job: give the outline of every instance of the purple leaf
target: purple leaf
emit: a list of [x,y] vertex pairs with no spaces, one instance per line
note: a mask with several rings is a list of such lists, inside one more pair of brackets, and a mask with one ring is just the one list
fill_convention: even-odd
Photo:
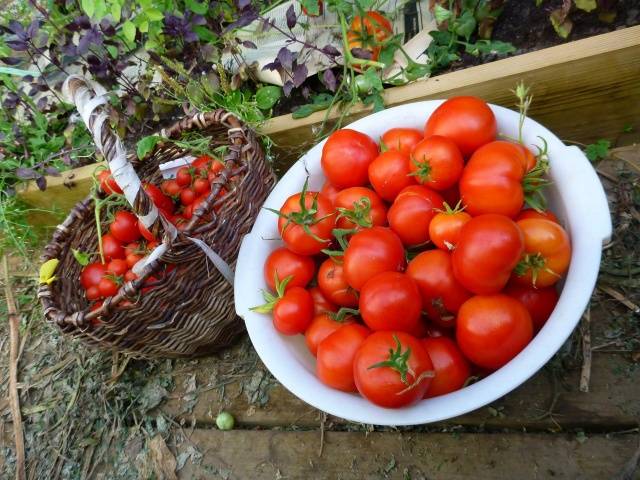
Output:
[[301,92],[303,97],[308,100],[310,98],[311,92],[309,88],[310,87],[304,86]]
[[23,61],[21,59],[13,57],[2,57],[4,58],[0,58],[0,60],[6,64],[7,65],[14,66],[19,64]]
[[26,31],[27,36],[32,39],[35,37],[39,29],[40,25],[40,21],[38,20],[33,20],[29,26]]
[[287,49],[287,47],[282,47],[279,51],[277,55],[277,59],[283,67],[287,70],[292,70],[293,63],[294,59],[294,53]]
[[307,67],[303,64],[296,66],[293,72],[293,82],[295,85],[297,87],[301,86],[307,78],[308,72]]
[[272,71],[280,69],[282,66],[280,62],[276,59],[274,61],[263,66],[262,70],[268,70]]
[[255,9],[251,8],[246,8],[243,12],[241,16],[234,22],[230,24],[225,28],[225,32],[227,32],[240,28],[244,27],[250,24],[258,18],[258,13]]
[[287,26],[291,31],[296,24],[296,16],[293,4],[291,4],[287,10],[286,13],[286,18]]
[[333,92],[335,92],[337,87],[337,80],[335,76],[335,75],[331,69],[329,69],[324,71],[322,78],[323,82],[328,89]]
[[285,96],[289,97],[293,88],[294,88],[294,83],[289,80],[285,82],[283,86],[283,91],[285,95]]
[[100,23],[100,28],[104,35],[108,37],[112,37],[116,34],[116,30],[115,28],[107,18],[104,18]]
[[18,36],[23,36],[24,38],[25,32],[24,28],[21,23],[15,20],[11,20],[8,25],[8,29],[12,32]]
[[369,50],[364,49],[360,48],[351,48],[351,53],[354,57],[362,59],[369,60],[372,58],[372,52]]
[[7,42],[6,40],[6,45],[14,51],[25,51],[29,48],[26,42],[21,40],[8,40]]
[[41,191],[45,191],[46,190],[47,182],[45,177],[41,175],[42,176],[38,176],[35,181],[37,186]]
[[38,100],[38,101],[36,105],[38,109],[42,111],[43,109],[44,111],[47,106],[48,102],[48,98],[44,96]]
[[263,19],[262,22],[262,31],[265,32],[269,31],[270,30],[274,27],[273,26],[272,20],[268,19]]
[[236,5],[240,11],[244,9],[251,4],[251,0],[236,0]]
[[341,55],[341,53],[338,49],[331,45],[326,45],[326,46],[322,48],[322,50],[325,54],[329,56],[336,57]]
[[68,152],[65,152],[62,156],[62,161],[65,165],[69,166],[72,164],[72,160]]
[[243,41],[242,44],[245,48],[252,49],[257,49],[257,47],[255,43],[247,40],[248,41]]
[[18,167],[15,172],[16,176],[20,179],[26,180],[31,179],[38,177],[38,175],[32,168]]
[[49,175],[57,177],[61,176],[60,175],[60,173],[58,169],[52,166],[49,166],[45,168],[45,172]]

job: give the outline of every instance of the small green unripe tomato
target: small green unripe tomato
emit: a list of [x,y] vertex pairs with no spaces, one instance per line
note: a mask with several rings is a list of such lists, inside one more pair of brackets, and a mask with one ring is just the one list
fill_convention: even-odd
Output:
[[216,419],[216,424],[219,429],[224,431],[233,429],[235,422],[234,417],[229,413],[225,411],[221,411],[223,412],[219,413]]

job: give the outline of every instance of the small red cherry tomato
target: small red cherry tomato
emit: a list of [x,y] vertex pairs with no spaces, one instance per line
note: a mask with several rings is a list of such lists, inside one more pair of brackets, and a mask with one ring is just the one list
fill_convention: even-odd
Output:
[[384,133],[381,138],[381,142],[388,151],[399,151],[406,155],[410,154],[414,147],[424,138],[423,134],[420,130],[408,128],[393,128]]
[[314,304],[314,315],[317,316],[323,313],[337,312],[338,307],[327,299],[319,287],[313,287],[308,290],[312,297]]
[[307,329],[305,333],[305,338],[306,344],[310,352],[315,356],[317,355],[317,348],[321,341],[344,325],[355,322],[351,317],[347,317],[340,321],[337,320],[325,313],[315,316],[311,324]]
[[294,287],[285,292],[283,297],[278,300],[273,310],[273,324],[277,331],[286,335],[293,335],[303,333],[312,322],[314,308],[313,301],[310,294],[304,288],[298,287]]
[[318,378],[326,385],[342,391],[353,392],[357,391],[354,379],[354,358],[359,347],[371,332],[367,327],[354,323],[342,326],[318,343],[316,368]]
[[404,188],[398,195],[388,211],[388,218],[390,227],[400,238],[404,245],[411,246],[421,245],[429,241],[429,225],[432,219],[443,206],[443,199],[438,193],[424,186],[416,185]]
[[396,150],[389,150],[382,153],[373,160],[368,168],[369,179],[374,189],[379,196],[387,201],[392,202],[405,187],[416,184],[415,176],[410,176],[410,159],[409,154]]
[[410,160],[410,168],[412,176],[415,176],[417,182],[438,191],[446,190],[454,186],[461,177],[464,166],[464,160],[462,155],[455,142],[446,137],[435,135],[426,138],[416,145],[411,153]]
[[554,310],[559,298],[558,292],[553,286],[541,288],[537,288],[527,285],[520,285],[510,282],[505,289],[504,293],[520,301],[528,311],[531,316],[534,328],[534,332],[538,332],[544,325]]
[[326,177],[331,184],[340,189],[357,186],[365,186],[368,182],[368,167],[378,154],[378,145],[366,134],[349,129],[341,129],[330,135],[323,147],[321,158],[321,165]]
[[305,287],[313,277],[315,272],[315,261],[310,257],[296,254],[285,248],[281,247],[273,251],[267,258],[264,265],[263,272],[265,280],[269,288],[274,292],[276,288],[275,282],[276,274],[279,281],[283,281],[287,277],[292,276],[291,280],[286,284],[285,291],[293,287]]
[[358,297],[357,293],[347,282],[345,277],[343,265],[335,261],[331,258],[327,258],[321,265],[318,271],[317,279],[319,288],[326,299],[335,304],[342,307],[354,307],[358,305]]
[[429,398],[453,392],[462,388],[470,375],[470,367],[468,361],[466,360],[453,340],[443,336],[433,338],[428,338],[422,339],[422,344],[429,356],[433,364],[433,368],[436,376],[432,379],[424,398]]
[[364,187],[351,187],[340,191],[336,196],[333,203],[338,213],[336,227],[342,229],[354,229],[369,228],[373,226],[384,226],[387,222],[387,210],[385,205],[381,199],[374,191]]

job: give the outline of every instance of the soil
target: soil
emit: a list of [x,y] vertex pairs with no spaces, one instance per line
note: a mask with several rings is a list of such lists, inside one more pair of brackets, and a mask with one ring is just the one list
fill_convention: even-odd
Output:
[[[512,43],[517,49],[513,56],[624,28],[640,24],[640,0],[604,0],[609,3],[615,3],[616,16],[613,22],[607,23],[600,20],[597,11],[588,13],[574,8],[568,16],[574,24],[568,39],[561,38],[555,31],[549,19],[549,15],[553,10],[561,7],[563,0],[546,0],[537,8],[535,0],[506,0],[503,12],[495,23],[492,39]],[[308,102],[309,95],[313,92],[327,91],[317,77],[313,76],[306,81],[303,88],[294,91],[291,97],[280,100],[274,109],[274,116],[288,114],[297,107]],[[452,64],[450,68],[437,73],[441,74],[504,58],[504,55],[490,55],[480,58],[463,53],[461,60]]]

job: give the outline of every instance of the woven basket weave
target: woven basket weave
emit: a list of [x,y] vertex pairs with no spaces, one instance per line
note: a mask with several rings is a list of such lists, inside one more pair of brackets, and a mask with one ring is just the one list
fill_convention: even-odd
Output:
[[[149,229],[163,240],[164,254],[144,267],[139,279],[124,284],[116,296],[106,299],[100,309],[91,312],[79,280],[82,267],[74,258],[71,250],[94,251],[98,242],[92,198],[88,197],[76,205],[63,223],[57,227],[41,258],[43,262],[54,258],[60,261],[56,271],[57,280],[50,285],[40,285],[39,294],[46,319],[58,325],[64,333],[97,347],[152,357],[185,357],[202,355],[229,345],[244,328],[244,324],[235,314],[232,285],[224,277],[195,242],[201,240],[230,266],[234,267],[242,237],[249,232],[263,202],[275,183],[275,177],[254,134],[233,115],[222,109],[188,116],[160,134],[168,139],[178,139],[184,132],[197,132],[211,138],[211,149],[224,145],[229,146],[223,159],[224,167],[206,202],[196,210],[185,231],[171,235],[172,228],[158,216]],[[132,155],[126,156],[141,181],[158,185],[162,180],[158,165],[190,154],[169,141],[162,141],[142,162]],[[95,122],[99,115],[108,113],[107,106],[103,105],[94,109],[86,122],[106,160],[111,164],[120,141],[110,128],[108,122]],[[68,79],[68,89],[80,112],[95,95],[91,86],[81,78]],[[139,188],[131,209],[141,218],[156,209],[144,191]],[[164,264],[176,266],[159,280],[151,290],[141,293],[143,282],[151,275],[164,269]],[[224,197],[216,198],[222,186],[228,192]],[[196,223],[199,217],[207,219],[206,223]]]

